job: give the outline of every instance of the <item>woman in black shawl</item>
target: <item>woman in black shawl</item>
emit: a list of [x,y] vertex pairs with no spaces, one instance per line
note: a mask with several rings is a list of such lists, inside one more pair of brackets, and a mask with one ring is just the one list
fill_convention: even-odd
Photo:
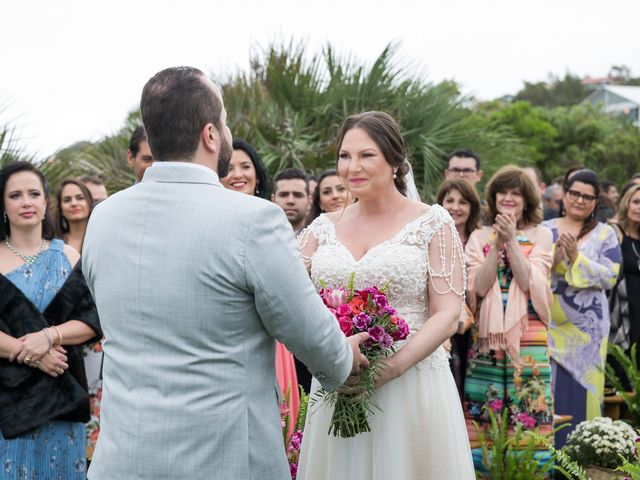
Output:
[[79,267],[79,254],[54,236],[48,213],[49,189],[44,176],[29,162],[16,162],[0,170],[0,211],[2,216],[0,224],[0,464],[6,477],[86,479],[85,434],[83,423],[89,419],[89,404],[80,345],[102,336],[95,306]]

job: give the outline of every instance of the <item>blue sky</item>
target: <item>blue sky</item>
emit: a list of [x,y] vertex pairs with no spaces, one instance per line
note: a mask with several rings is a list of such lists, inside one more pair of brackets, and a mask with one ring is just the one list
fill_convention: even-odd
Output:
[[461,84],[464,92],[485,100],[517,91],[525,80],[544,81],[550,71],[563,75],[567,70],[580,75],[605,76],[612,64],[625,64],[640,77],[640,1],[555,0],[524,1],[514,0],[459,0],[437,1],[397,0],[393,2],[349,1],[238,0],[230,1],[121,1],[96,2],[72,0],[57,2],[35,0],[27,2],[8,2],[2,6],[0,100],[0,121],[15,124],[23,148],[42,156],[79,140],[96,140],[121,128],[128,112],[136,107],[143,84],[157,71],[171,65],[193,65],[207,72],[230,72],[248,67],[249,53],[267,45],[271,40],[295,38],[305,41],[310,51],[317,51],[329,41],[342,54],[351,54],[367,62],[375,58],[388,42],[400,42],[399,56],[432,80],[453,79]]

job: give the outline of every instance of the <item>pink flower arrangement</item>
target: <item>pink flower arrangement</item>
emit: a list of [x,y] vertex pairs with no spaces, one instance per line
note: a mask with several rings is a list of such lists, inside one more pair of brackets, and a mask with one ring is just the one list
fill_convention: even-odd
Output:
[[370,362],[370,367],[357,380],[357,385],[352,386],[349,391],[335,392],[326,392],[321,388],[317,394],[335,406],[330,429],[334,436],[340,435],[345,438],[352,437],[359,433],[371,431],[367,420],[372,405],[377,407],[374,402],[375,380],[384,368],[383,359],[395,351],[395,343],[409,337],[410,330],[406,321],[397,315],[397,310],[390,305],[383,289],[373,286],[360,290],[354,290],[353,285],[354,275],[352,274],[348,287],[324,288],[319,292],[323,302],[336,318],[341,330],[347,337],[362,332],[368,332],[369,338],[362,344],[363,352]]

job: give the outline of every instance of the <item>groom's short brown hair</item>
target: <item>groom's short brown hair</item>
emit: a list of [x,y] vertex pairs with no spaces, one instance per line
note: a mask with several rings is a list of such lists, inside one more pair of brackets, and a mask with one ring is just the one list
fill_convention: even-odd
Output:
[[208,123],[212,123],[218,130],[222,130],[221,120],[222,102],[207,83],[203,72],[193,67],[174,67],[160,71],[147,82],[143,89],[140,106],[142,118],[150,149],[156,161],[187,160],[193,157],[198,147],[200,130]]

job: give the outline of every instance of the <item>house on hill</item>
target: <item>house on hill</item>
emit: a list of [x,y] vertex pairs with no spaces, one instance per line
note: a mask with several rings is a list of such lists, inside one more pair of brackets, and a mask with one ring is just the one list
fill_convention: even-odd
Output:
[[622,116],[631,120],[636,127],[640,128],[640,86],[602,85],[583,101],[583,103],[590,103],[606,113]]

